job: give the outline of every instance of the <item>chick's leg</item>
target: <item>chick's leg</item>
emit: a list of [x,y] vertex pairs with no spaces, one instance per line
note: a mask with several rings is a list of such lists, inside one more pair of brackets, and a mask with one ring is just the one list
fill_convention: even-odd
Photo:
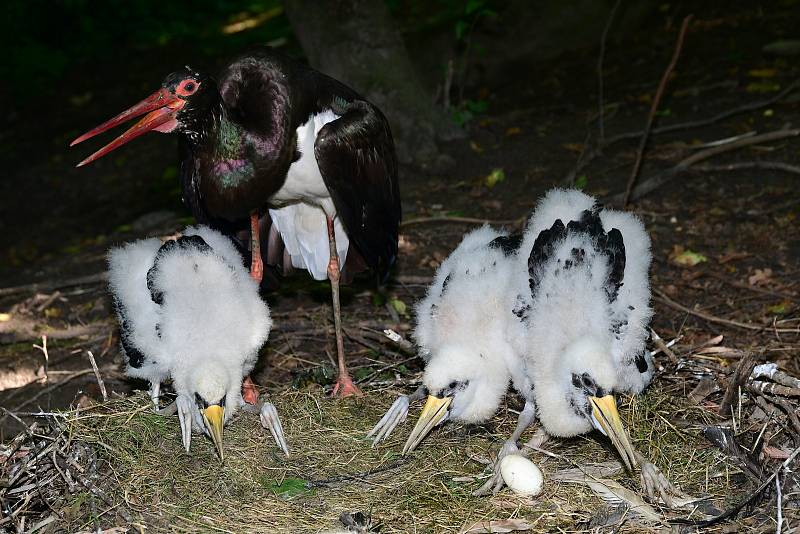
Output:
[[406,420],[408,413],[410,403],[424,399],[427,394],[427,388],[421,385],[415,392],[410,395],[402,395],[397,398],[389,409],[381,419],[365,437],[373,439],[372,447],[376,446],[382,441],[386,440],[393,431],[398,425]]
[[534,401],[530,399],[526,399],[525,405],[519,416],[516,428],[510,438],[506,440],[501,448],[493,465],[493,475],[477,490],[472,494],[476,496],[483,496],[491,493],[495,494],[503,487],[504,483],[500,469],[501,460],[507,455],[520,453],[517,443],[526,429],[535,421],[535,405]]
[[289,457],[289,451],[281,421],[274,405],[269,402],[265,401],[256,405],[246,404],[242,405],[242,410],[249,413],[258,414],[262,427],[269,430],[278,447]]
[[663,503],[671,508],[679,508],[695,500],[675,487],[665,476],[658,467],[652,463],[638,451],[634,451],[635,456],[640,468],[640,477],[642,486],[647,496],[654,501],[660,498]]
[[191,412],[192,408],[191,402],[184,395],[179,395],[175,402],[179,419],[181,430],[182,443],[187,453],[190,451],[193,417]]
[[157,413],[159,410],[160,384],[160,382],[151,382],[151,387],[149,393],[152,401],[154,405],[154,409]]

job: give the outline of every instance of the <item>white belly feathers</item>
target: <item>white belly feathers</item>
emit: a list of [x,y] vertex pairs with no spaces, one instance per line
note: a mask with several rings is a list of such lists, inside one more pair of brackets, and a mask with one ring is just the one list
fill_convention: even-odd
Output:
[[349,240],[339,219],[329,193],[321,175],[314,152],[314,143],[320,129],[327,123],[340,117],[329,109],[313,116],[305,123],[297,128],[298,149],[301,155],[299,160],[291,165],[284,185],[270,200],[269,204],[276,207],[269,210],[272,221],[278,230],[291,257],[293,268],[305,269],[317,280],[327,279],[327,270],[330,254],[327,233],[326,215],[334,218],[336,243],[341,267],[345,263],[349,246]]

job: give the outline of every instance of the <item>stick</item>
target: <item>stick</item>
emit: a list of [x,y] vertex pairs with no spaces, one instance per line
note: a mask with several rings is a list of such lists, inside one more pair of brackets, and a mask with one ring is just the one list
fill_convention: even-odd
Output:
[[21,293],[48,291],[79,285],[90,284],[105,282],[108,278],[107,271],[90,275],[69,279],[35,283],[4,288],[0,288],[0,297]]
[[676,65],[682,49],[688,26],[693,16],[691,14],[686,16],[683,20],[672,58],[663,75],[653,100],[644,131],[637,150],[635,162],[629,179],[626,188],[623,206],[627,207],[629,203],[631,192],[638,176],[641,165],[643,154],[647,143],[654,118],[668,80]]
[[[800,85],[800,79],[797,79],[787,86],[786,88],[775,95],[767,99],[746,104],[720,113],[712,117],[654,128],[651,132],[652,135],[667,133],[683,130],[692,129],[716,123],[739,114],[757,110],[771,105],[785,97]],[[637,131],[620,134],[609,139],[605,147],[623,140],[639,138],[644,132]]]
[[528,218],[528,213],[517,219],[495,220],[480,218],[453,216],[439,216],[423,217],[402,221],[400,225],[402,227],[421,224],[443,222],[455,223],[476,224],[505,225],[521,225]]
[[655,331],[651,328],[652,339],[658,348],[659,349],[666,354],[673,364],[678,364],[678,358],[671,349]]
[[87,352],[92,368],[97,380],[104,402],[108,400],[106,388],[93,354],[89,349]]
[[42,342],[42,346],[34,344],[33,343],[33,347],[39,349],[43,353],[45,362],[43,367],[44,371],[44,383],[47,383],[49,378],[48,375],[49,359],[49,355],[47,347],[47,335],[41,335]]
[[606,49],[607,36],[612,25],[617,11],[621,3],[621,0],[616,1],[610,12],[609,16],[601,36],[600,50],[598,60],[597,70],[598,82],[598,121],[599,135],[598,144],[602,144],[605,140],[604,123],[604,92],[603,65]]
[[669,523],[690,525],[698,527],[707,527],[729,518],[735,517],[742,509],[751,503],[769,486],[782,470],[788,467],[800,453],[800,447],[797,447],[789,456],[755,491],[741,502],[718,516],[710,519],[697,521],[681,519],[675,519],[669,520]]
[[723,398],[720,404],[719,413],[724,417],[731,415],[731,406],[738,401],[740,390],[747,380],[755,364],[755,358],[753,353],[749,351],[739,362],[729,382]]
[[[753,331],[761,331],[766,330],[770,326],[759,326],[726,319],[718,317],[702,312],[691,309],[673,300],[664,293],[656,288],[653,288],[653,292],[658,296],[654,300],[678,310],[700,318],[709,322],[720,324]],[[782,328],[771,330],[780,333],[800,333],[800,329]]]
[[[694,164],[719,154],[755,144],[783,139],[800,135],[800,129],[783,129],[747,138],[731,143],[698,152],[686,158],[673,167],[654,175],[636,186],[630,194],[630,200],[637,200],[663,185],[681,173],[686,171]],[[617,195],[611,198],[612,202],[624,201],[624,195]]]
[[[772,105],[785,97],[800,85],[800,79],[794,81],[783,90],[767,99],[749,103],[720,113],[711,117],[653,128],[650,132],[651,136],[683,130],[688,130],[716,123],[737,115],[757,110]],[[581,157],[574,168],[563,182],[567,185],[571,185],[576,175],[582,170],[606,148],[621,141],[639,138],[643,135],[643,131],[622,133],[610,138],[603,144],[598,145],[587,151],[588,156],[582,152]]]
[[800,397],[800,388],[793,388],[784,386],[777,384],[761,381],[752,381],[749,385],[749,389],[750,389],[756,392],[789,397]]
[[751,377],[753,379],[764,377],[770,378],[771,380],[789,388],[800,388],[800,379],[794,377],[784,372],[779,370],[777,364],[773,363],[766,363],[756,366],[753,370]]
[[[73,380],[74,379],[92,372],[92,369],[87,369],[85,370],[79,371],[69,375],[61,381],[43,389],[33,396],[26,400],[11,411],[16,412],[28,405],[34,402],[43,395],[47,394]],[[8,409],[5,416],[0,417],[0,423],[8,416]]]
[[783,171],[789,173],[800,174],[800,166],[791,165],[783,162],[763,161],[749,161],[747,162],[741,162],[718,165],[699,165],[694,167],[694,171],[707,172],[729,171],[749,169],[758,169]]

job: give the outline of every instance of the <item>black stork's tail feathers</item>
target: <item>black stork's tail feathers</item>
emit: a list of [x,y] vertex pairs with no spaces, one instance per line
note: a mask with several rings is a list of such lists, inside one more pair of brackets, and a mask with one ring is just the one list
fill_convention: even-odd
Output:
[[[547,267],[568,269],[581,266],[586,260],[586,249],[581,246],[573,247],[561,266],[561,259],[555,257],[564,241],[570,236],[589,238],[589,244],[600,254],[605,257],[608,265],[607,277],[603,283],[609,302],[613,302],[616,298],[623,281],[626,260],[624,240],[620,231],[613,227],[608,233],[604,230],[600,216],[602,205],[596,202],[591,208],[581,212],[579,219],[570,221],[566,225],[558,218],[550,228],[540,232],[535,241],[528,258],[529,284],[532,296],[536,294],[544,278],[548,274]],[[554,266],[549,265],[554,261],[559,264]]]

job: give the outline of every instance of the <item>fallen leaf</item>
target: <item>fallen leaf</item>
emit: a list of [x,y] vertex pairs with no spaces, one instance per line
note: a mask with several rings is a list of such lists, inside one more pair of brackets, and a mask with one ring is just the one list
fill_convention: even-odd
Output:
[[581,190],[585,189],[588,184],[588,176],[584,174],[576,178],[575,184],[575,188],[579,190]]
[[768,445],[763,447],[763,453],[767,456],[772,459],[780,460],[784,460],[788,459],[790,452]]
[[672,253],[670,256],[671,261],[675,264],[687,267],[692,267],[704,262],[708,261],[707,257],[690,249],[685,249],[679,245],[675,245]]
[[392,298],[389,302],[396,312],[401,315],[407,315],[407,305],[401,299]]
[[779,91],[781,87],[780,84],[770,81],[764,80],[762,81],[749,83],[745,88],[745,91],[749,93],[766,93],[775,92]]
[[485,180],[485,184],[489,189],[493,188],[497,184],[505,180],[505,174],[502,168],[497,168],[492,170],[490,174],[486,176]]
[[776,76],[778,72],[777,69],[771,68],[765,68],[761,69],[751,69],[748,73],[749,76],[757,78],[772,78]]
[[508,519],[506,520],[498,520],[477,522],[467,529],[462,531],[462,534],[501,533],[506,533],[516,531],[528,531],[534,528],[533,524],[524,519]]
[[747,258],[753,255],[747,252],[742,252],[732,251],[721,255],[718,258],[718,263],[723,264],[733,261]]
[[755,269],[754,273],[748,277],[748,281],[749,285],[753,286],[758,285],[764,285],[770,281],[772,273],[772,271],[769,267],[764,269]]
[[781,56],[793,56],[800,55],[800,40],[778,40],[765,45],[762,49],[763,52]]
[[505,135],[507,136],[511,136],[518,135],[522,133],[522,129],[518,127],[511,127],[506,130]]
[[787,313],[791,306],[791,303],[785,301],[771,306],[767,309],[769,313],[777,315],[783,315]]
[[476,153],[482,153],[485,151],[484,150],[478,143],[474,141],[470,141],[469,147]]
[[584,150],[584,146],[583,143],[566,143],[561,145],[563,146],[562,147],[572,152],[579,153],[580,153]]

